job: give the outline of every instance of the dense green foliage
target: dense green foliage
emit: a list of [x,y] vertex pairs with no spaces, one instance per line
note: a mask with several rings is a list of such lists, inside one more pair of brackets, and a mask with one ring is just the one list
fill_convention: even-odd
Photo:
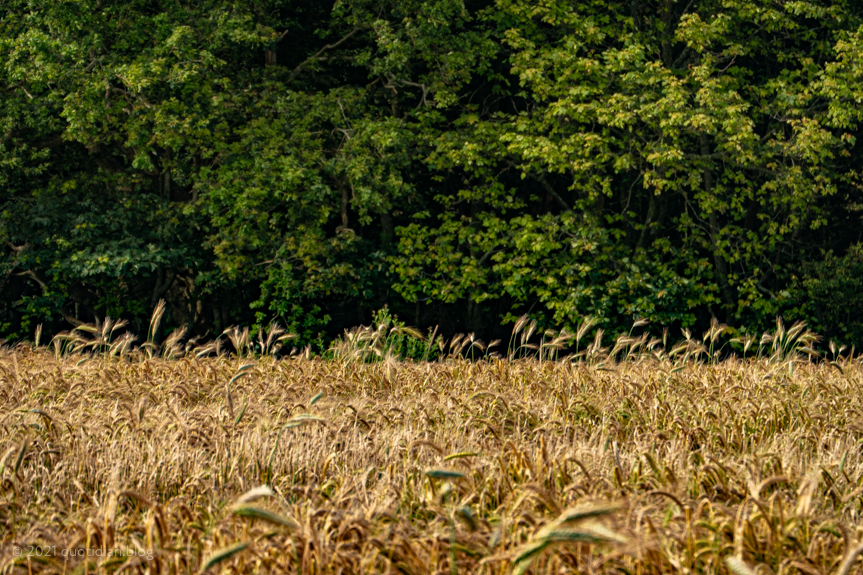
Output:
[[863,112],[863,6],[850,1],[700,0],[623,1],[503,0],[339,0],[333,5],[289,0],[120,1],[116,0],[6,0],[0,7],[0,234],[2,240],[0,333],[9,338],[29,337],[37,323],[55,329],[105,316],[129,318],[137,331],[158,299],[168,300],[167,326],[186,325],[197,334],[218,333],[230,324],[280,321],[307,343],[369,320],[385,304],[408,324],[493,335],[523,312],[562,328],[589,314],[613,331],[641,316],[666,327],[706,323],[712,316],[753,332],[782,315],[849,342],[863,340],[860,148],[855,145]]

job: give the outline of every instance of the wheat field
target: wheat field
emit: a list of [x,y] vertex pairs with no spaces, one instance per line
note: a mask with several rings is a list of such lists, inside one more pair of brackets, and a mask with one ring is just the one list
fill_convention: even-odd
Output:
[[533,355],[464,359],[465,349],[432,362],[399,361],[385,355],[375,362],[355,351],[373,349],[376,341],[371,331],[348,334],[330,360],[310,358],[301,353],[278,360],[264,354],[185,351],[175,340],[169,352],[102,341],[89,347],[24,345],[0,350],[0,570],[4,573],[394,573],[618,573],[863,574],[863,389],[861,364],[851,353],[818,360],[805,337],[792,341],[784,328],[748,359],[718,360],[707,335],[664,353],[664,345],[627,336],[609,350],[598,345],[573,358],[550,360],[538,343]]

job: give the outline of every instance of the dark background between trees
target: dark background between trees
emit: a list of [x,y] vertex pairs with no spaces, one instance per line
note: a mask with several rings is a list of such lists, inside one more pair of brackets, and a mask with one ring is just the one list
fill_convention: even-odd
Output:
[[863,266],[859,126],[863,112],[863,9],[859,2],[730,0],[719,1],[347,0],[333,4],[295,1],[5,0],[0,7],[0,294],[0,337],[30,338],[37,323],[52,332],[107,316],[128,318],[140,334],[156,301],[167,299],[166,327],[187,325],[194,334],[217,334],[230,324],[263,324],[274,318],[312,343],[364,322],[385,304],[407,324],[492,337],[508,330],[513,318],[527,312],[548,326],[574,326],[583,315],[597,316],[607,330],[625,329],[637,317],[668,327],[704,326],[713,316],[742,330],[759,331],[781,315],[787,320],[805,319],[822,334],[850,343],[863,341]]

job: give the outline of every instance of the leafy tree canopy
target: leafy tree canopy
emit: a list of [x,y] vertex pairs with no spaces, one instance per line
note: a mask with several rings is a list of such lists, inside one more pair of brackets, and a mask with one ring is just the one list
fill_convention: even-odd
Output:
[[579,1],[341,0],[332,5],[291,0],[231,1],[7,0],[0,9],[0,291],[0,331],[8,338],[28,337],[38,322],[55,329],[109,315],[143,323],[159,298],[169,301],[169,324],[212,335],[235,323],[266,323],[273,317],[311,343],[368,320],[386,304],[410,324],[493,335],[526,311],[549,325],[572,326],[588,314],[608,329],[620,329],[638,316],[666,326],[692,326],[715,316],[741,329],[758,330],[780,314],[850,342],[863,339],[863,325],[848,312],[863,299],[856,271],[860,260],[860,152],[856,143],[863,107],[863,11],[857,2],[746,0]]

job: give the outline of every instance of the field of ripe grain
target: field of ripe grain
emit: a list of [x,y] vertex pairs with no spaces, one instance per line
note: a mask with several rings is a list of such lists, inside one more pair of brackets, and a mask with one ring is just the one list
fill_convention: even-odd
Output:
[[162,358],[60,355],[21,347],[0,352],[0,567],[3,573],[406,573],[626,573],[846,574],[863,572],[863,388],[859,361],[811,364],[804,358],[777,364],[765,359],[698,365],[658,358],[603,364],[495,359],[477,362],[450,359],[434,363],[330,361],[308,359]]

